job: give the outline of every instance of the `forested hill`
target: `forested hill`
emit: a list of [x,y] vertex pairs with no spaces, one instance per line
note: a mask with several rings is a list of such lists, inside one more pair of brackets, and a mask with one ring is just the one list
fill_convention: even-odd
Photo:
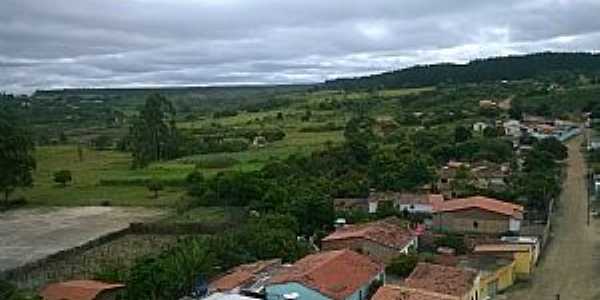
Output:
[[518,80],[550,75],[560,73],[576,73],[600,75],[600,54],[582,53],[553,53],[547,52],[520,56],[499,57],[475,60],[465,64],[456,64],[446,63],[430,65],[421,65],[395,71],[364,77],[339,79],[327,81],[323,84],[325,88],[344,89],[400,88],[437,85],[444,83],[473,83],[487,81],[510,80]]

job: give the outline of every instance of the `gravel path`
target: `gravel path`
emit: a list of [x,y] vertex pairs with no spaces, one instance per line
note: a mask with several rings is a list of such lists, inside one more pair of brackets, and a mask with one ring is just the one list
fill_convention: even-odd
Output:
[[512,300],[530,299],[543,300],[555,300],[560,293],[560,299],[577,300],[600,299],[600,236],[600,220],[592,218],[591,226],[587,226],[587,197],[585,181],[586,177],[585,163],[580,148],[582,137],[580,136],[569,142],[569,157],[567,169],[567,177],[565,181],[559,208],[554,217],[553,230],[553,238],[547,248],[545,255],[536,269],[530,286],[517,290],[510,294],[508,298]]
[[130,222],[135,222],[155,218],[160,215],[160,211],[142,208],[92,207],[77,207],[73,208],[44,208],[15,210],[0,214],[0,271],[12,269],[21,265],[44,258],[52,254],[84,244],[89,241],[104,235],[126,228]]

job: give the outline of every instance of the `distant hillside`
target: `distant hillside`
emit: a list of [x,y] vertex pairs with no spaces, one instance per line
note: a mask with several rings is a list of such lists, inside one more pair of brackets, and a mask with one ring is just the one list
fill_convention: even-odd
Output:
[[327,81],[323,84],[325,88],[342,89],[398,88],[438,85],[444,83],[472,83],[488,81],[511,80],[518,80],[537,77],[559,72],[573,72],[587,74],[600,74],[600,54],[582,53],[552,53],[548,52],[518,56],[500,57],[474,60],[466,64],[456,64],[446,63],[430,65],[421,65],[395,71],[364,77],[339,79]]

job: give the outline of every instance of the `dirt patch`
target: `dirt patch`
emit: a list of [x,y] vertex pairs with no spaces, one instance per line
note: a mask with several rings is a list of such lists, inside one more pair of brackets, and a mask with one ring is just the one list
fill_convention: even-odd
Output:
[[557,294],[562,299],[574,299],[583,300],[600,299],[600,286],[596,282],[600,272],[600,219],[592,219],[591,225],[587,227],[587,210],[586,171],[585,163],[580,148],[582,140],[581,136],[569,142],[569,157],[567,169],[567,177],[564,183],[562,196],[558,204],[558,209],[553,219],[553,228],[552,239],[547,249],[544,257],[535,271],[530,283],[524,288],[515,290],[507,295],[509,299],[517,300],[526,299],[556,299]]
[[46,257],[64,250],[79,246],[97,238],[128,227],[130,222],[141,222],[155,219],[162,215],[162,211],[142,208],[95,207],[78,207],[76,208],[43,208],[18,210],[0,214],[0,271],[9,270]]

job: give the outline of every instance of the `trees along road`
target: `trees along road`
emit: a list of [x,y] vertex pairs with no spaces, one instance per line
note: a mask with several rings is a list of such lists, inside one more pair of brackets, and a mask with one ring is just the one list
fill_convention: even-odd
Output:
[[529,299],[542,300],[555,300],[560,293],[560,300],[577,300],[600,299],[600,219],[591,219],[591,224],[587,227],[587,209],[586,165],[580,147],[583,140],[581,135],[568,142],[569,153],[567,175],[563,184],[563,191],[556,211],[553,217],[553,228],[552,237],[540,262],[535,270],[530,284],[507,294],[507,298],[513,300]]

